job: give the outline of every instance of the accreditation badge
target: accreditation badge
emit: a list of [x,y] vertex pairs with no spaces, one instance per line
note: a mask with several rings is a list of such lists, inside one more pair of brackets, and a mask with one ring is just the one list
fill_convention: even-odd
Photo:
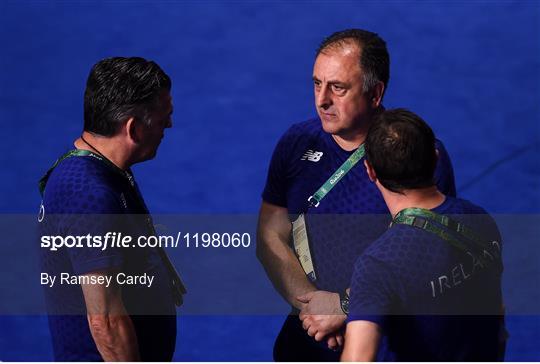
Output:
[[293,231],[293,243],[296,254],[298,258],[303,269],[308,277],[311,281],[315,281],[316,277],[314,269],[313,262],[310,251],[305,218],[304,214],[300,214],[296,220],[292,223]]

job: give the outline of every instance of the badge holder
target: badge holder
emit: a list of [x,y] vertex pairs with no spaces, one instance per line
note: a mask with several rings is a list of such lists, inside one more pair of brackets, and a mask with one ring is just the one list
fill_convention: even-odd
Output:
[[316,280],[316,274],[315,274],[313,262],[310,251],[306,225],[305,218],[304,214],[302,212],[295,221],[292,222],[293,242],[294,247],[296,254],[303,269],[309,279],[313,282]]

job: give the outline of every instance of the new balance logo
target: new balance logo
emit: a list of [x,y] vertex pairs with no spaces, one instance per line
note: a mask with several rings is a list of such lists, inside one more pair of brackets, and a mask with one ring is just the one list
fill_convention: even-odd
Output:
[[301,158],[301,160],[307,160],[313,162],[318,162],[321,158],[323,156],[323,152],[313,151],[314,150],[309,150],[305,152],[305,153]]

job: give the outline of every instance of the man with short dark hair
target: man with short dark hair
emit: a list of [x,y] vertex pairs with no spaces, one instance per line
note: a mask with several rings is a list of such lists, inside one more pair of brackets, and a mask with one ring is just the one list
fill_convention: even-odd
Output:
[[[41,236],[85,236],[89,234],[104,239],[114,233],[132,237],[133,241],[140,236],[154,235],[151,218],[130,169],[136,163],[154,158],[165,131],[172,126],[171,80],[156,63],[137,57],[116,57],[103,60],[94,65],[88,77],[84,101],[84,132],[74,143],[75,149],[63,155],[39,182],[43,198],[39,218]],[[52,278],[45,290],[55,361],[167,361],[173,358],[176,336],[176,315],[175,304],[180,304],[182,289],[181,283],[165,252],[161,248],[109,246],[105,248],[90,246],[85,239],[83,244],[69,248],[62,246],[56,251],[42,247],[42,273]]]
[[[389,80],[389,55],[384,40],[374,33],[357,28],[334,33],[322,42],[317,51],[313,72],[315,103],[318,117],[292,126],[283,136],[274,150],[263,195],[259,218],[257,254],[274,286],[293,309],[285,322],[274,347],[274,358],[279,361],[337,361],[340,353],[332,350],[341,346],[348,299],[347,294],[355,258],[385,230],[388,211],[379,192],[370,182],[364,169],[356,165],[363,157],[363,144],[373,117],[383,109],[382,102]],[[440,158],[437,164],[436,181],[440,189],[450,195],[455,195],[453,172],[449,158],[441,142],[437,141]],[[384,218],[371,218],[382,214]]]
[[432,180],[437,162],[436,142],[433,132],[420,117],[404,109],[387,110],[377,116],[365,140],[367,174],[380,191],[393,217],[392,225],[383,235],[367,248],[356,262],[350,290],[350,307],[342,361],[370,361],[375,359],[381,337],[386,337],[387,344],[376,359],[388,361],[499,361],[504,347],[504,333],[501,285],[502,264],[501,255],[501,238],[495,223],[485,210],[467,201],[443,195]]

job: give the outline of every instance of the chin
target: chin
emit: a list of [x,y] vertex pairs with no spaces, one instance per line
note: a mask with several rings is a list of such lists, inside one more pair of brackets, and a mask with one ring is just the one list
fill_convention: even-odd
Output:
[[147,154],[140,158],[139,162],[143,162],[148,161],[154,159],[157,153],[157,151],[154,151],[154,152]]
[[321,119],[321,124],[323,129],[326,133],[333,134],[338,134],[341,132],[341,128],[337,125],[337,123],[330,122],[326,122]]
[[157,154],[157,150],[147,156],[146,160],[150,160],[155,158]]

